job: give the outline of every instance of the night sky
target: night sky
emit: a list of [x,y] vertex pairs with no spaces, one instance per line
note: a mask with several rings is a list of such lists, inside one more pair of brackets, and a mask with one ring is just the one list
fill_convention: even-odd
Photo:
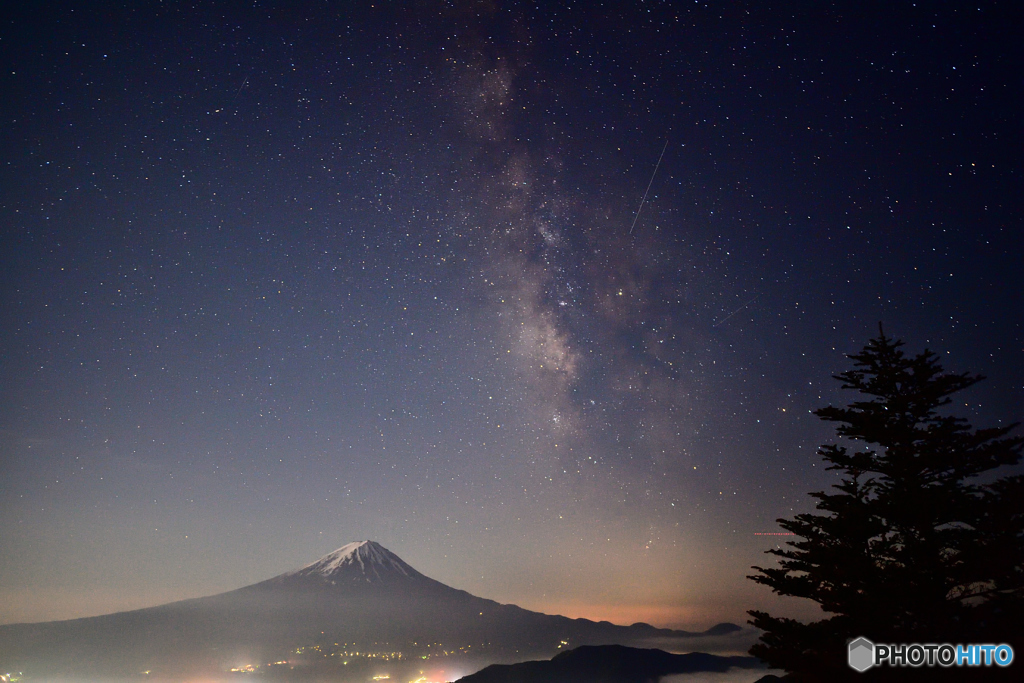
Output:
[[878,329],[940,353],[948,369],[988,375],[953,407],[981,427],[1024,418],[1022,57],[1015,3],[521,2],[422,2],[12,3],[3,9],[0,57],[0,624],[93,615],[229,590],[303,565],[348,542],[373,538],[428,576],[483,597],[565,615],[691,628],[746,619],[746,609],[814,615],[744,578],[779,539],[776,518],[812,509],[809,493],[834,481],[814,452],[832,433],[809,410],[851,400],[832,378]]

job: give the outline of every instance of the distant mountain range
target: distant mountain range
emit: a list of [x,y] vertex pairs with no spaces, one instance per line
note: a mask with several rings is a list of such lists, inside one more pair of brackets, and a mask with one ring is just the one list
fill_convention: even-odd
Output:
[[181,680],[182,675],[235,676],[258,672],[263,677],[292,678],[302,672],[331,675],[338,679],[369,680],[369,673],[389,667],[409,669],[462,661],[470,671],[490,663],[511,662],[550,656],[573,646],[610,644],[643,645],[733,633],[740,627],[722,623],[703,633],[659,629],[643,623],[629,626],[542,614],[480,598],[426,577],[385,548],[370,540],[345,546],[300,569],[226,593],[127,612],[66,621],[0,626],[0,671],[23,671],[27,680],[57,677],[99,679],[136,678]]
[[750,669],[765,669],[766,665],[754,657],[740,656],[718,656],[704,653],[672,654],[656,649],[640,649],[617,645],[583,646],[560,654],[548,661],[531,661],[508,665],[493,664],[474,674],[459,679],[458,683],[648,683],[667,675],[700,672],[725,672],[731,668]]

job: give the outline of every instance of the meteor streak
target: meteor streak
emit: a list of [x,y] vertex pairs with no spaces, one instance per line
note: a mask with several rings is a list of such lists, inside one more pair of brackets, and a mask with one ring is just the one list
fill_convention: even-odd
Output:
[[713,325],[713,328],[717,327],[725,322],[757,299],[759,295],[755,295],[755,296],[735,310]]
[[667,138],[654,170],[637,211],[628,234],[631,234],[638,219],[651,186],[656,175],[669,141]]

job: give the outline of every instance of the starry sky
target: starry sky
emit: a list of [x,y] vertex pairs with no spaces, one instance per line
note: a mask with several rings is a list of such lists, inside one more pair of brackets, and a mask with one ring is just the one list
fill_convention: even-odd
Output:
[[1012,3],[628,2],[257,2],[26,3],[6,5],[0,20],[0,624],[93,615],[229,590],[301,566],[352,540],[375,539],[430,577],[481,596],[565,615],[691,628],[744,619],[747,608],[806,617],[814,609],[776,597],[744,578],[777,542],[775,519],[812,508],[808,493],[834,482],[814,453],[831,431],[809,411],[850,400],[831,378],[883,324],[914,352],[931,347],[951,369],[988,375],[953,407],[980,426],[1024,418],[1024,278],[1021,273],[1021,52]]

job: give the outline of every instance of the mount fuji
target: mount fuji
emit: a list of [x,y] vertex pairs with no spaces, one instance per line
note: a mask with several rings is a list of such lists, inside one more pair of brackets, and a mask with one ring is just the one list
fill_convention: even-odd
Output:
[[23,671],[26,680],[58,678],[118,679],[122,678],[177,679],[184,675],[236,676],[250,671],[292,680],[298,672],[340,680],[367,680],[366,673],[387,667],[459,664],[466,673],[486,665],[551,656],[570,646],[607,644],[646,645],[728,634],[741,630],[733,624],[720,624],[703,633],[659,629],[646,624],[623,626],[544,614],[481,598],[426,577],[377,542],[364,541],[344,546],[299,569],[226,593],[121,613],[66,621],[0,626],[0,671]]

